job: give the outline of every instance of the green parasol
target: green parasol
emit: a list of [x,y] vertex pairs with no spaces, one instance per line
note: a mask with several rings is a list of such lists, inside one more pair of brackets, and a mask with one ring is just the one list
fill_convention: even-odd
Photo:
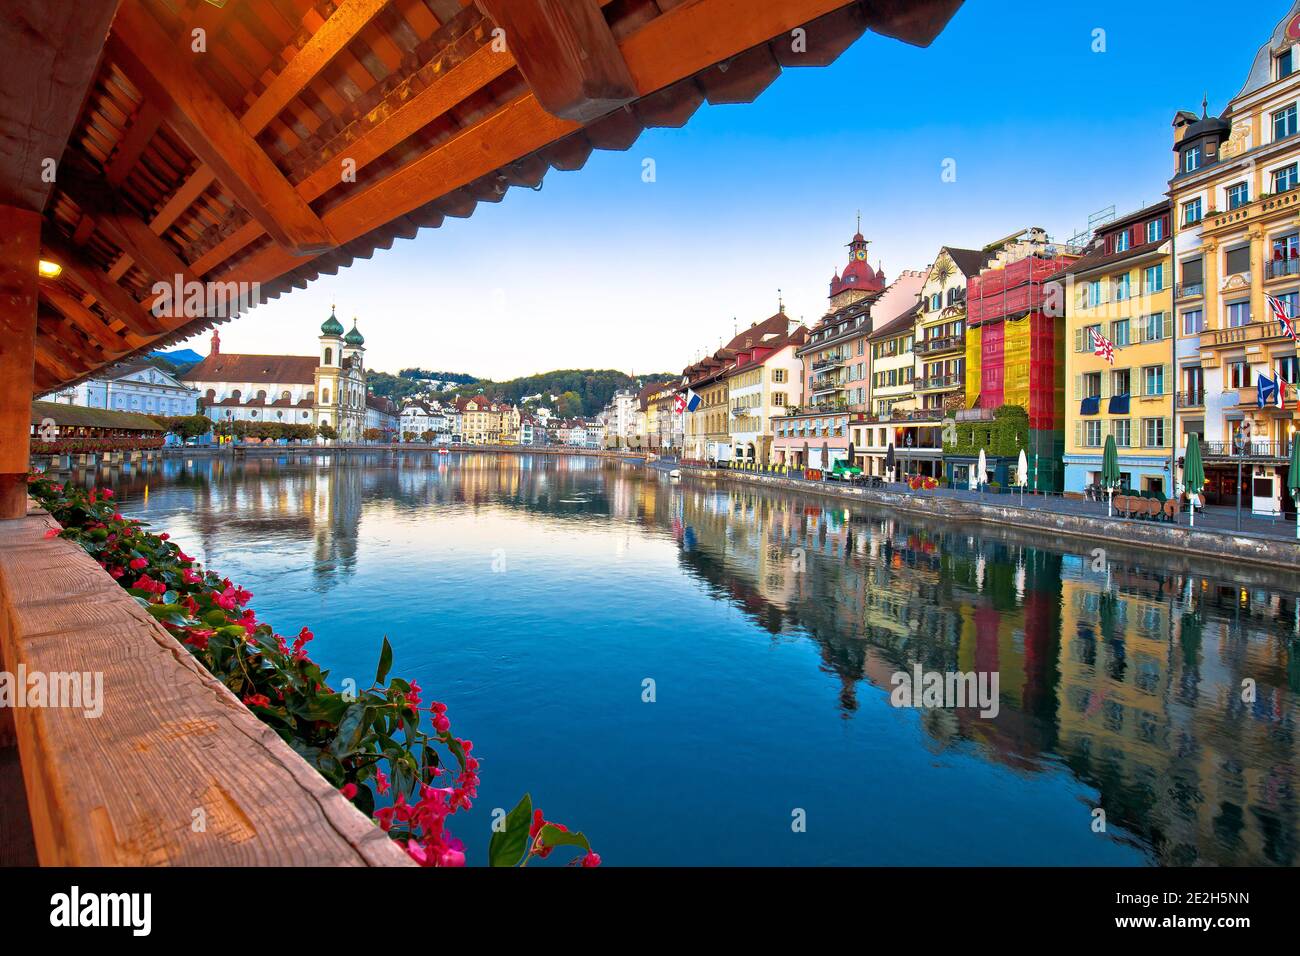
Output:
[[1184,477],[1184,482],[1189,498],[1191,524],[1194,528],[1195,504],[1195,499],[1204,487],[1206,479],[1202,460],[1198,434],[1193,432],[1188,435],[1185,454]]
[[1104,448],[1102,467],[1102,483],[1108,492],[1108,517],[1112,515],[1111,503],[1113,499],[1113,491],[1120,481],[1119,463],[1116,443],[1113,434],[1107,436]]

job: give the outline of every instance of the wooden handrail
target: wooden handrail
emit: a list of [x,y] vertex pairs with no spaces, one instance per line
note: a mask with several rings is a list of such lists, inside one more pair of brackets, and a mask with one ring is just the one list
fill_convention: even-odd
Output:
[[58,523],[33,505],[25,518],[0,523],[0,661],[5,672],[102,674],[102,715],[89,718],[84,708],[18,707],[11,710],[37,853],[41,865],[110,866],[168,865],[241,866],[286,865],[413,865],[408,856],[214,678],[77,544],[44,535]]

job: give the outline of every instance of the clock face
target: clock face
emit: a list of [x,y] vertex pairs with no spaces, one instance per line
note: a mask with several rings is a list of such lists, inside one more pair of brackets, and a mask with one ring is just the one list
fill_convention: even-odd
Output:
[[867,253],[865,249],[858,249],[854,254],[854,258],[860,261],[865,261],[867,257]]

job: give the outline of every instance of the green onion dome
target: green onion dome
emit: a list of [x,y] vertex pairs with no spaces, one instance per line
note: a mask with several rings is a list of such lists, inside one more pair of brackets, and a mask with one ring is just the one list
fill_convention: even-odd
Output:
[[330,317],[321,325],[321,331],[322,335],[338,336],[343,334],[344,330],[342,325],[337,318],[332,309]]
[[361,347],[364,343],[364,338],[357,328],[355,318],[353,328],[345,335],[344,340],[347,345]]

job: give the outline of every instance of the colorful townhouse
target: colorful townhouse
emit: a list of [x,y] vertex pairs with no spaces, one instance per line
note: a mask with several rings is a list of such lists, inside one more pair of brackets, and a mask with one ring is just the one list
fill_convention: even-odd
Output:
[[773,442],[775,463],[798,468],[826,469],[842,460],[863,468],[867,465],[862,443],[863,430],[870,412],[871,360],[868,339],[873,329],[892,320],[915,304],[924,273],[906,270],[890,284],[881,268],[872,269],[868,259],[868,242],[859,231],[848,244],[849,261],[841,273],[838,269],[830,282],[828,311],[808,335],[807,341],[797,352],[802,363],[803,399],[787,418],[776,422]]
[[1235,504],[1239,458],[1243,467],[1242,502],[1259,514],[1275,514],[1295,507],[1286,488],[1289,448],[1295,434],[1295,390],[1284,385],[1281,406],[1271,392],[1260,407],[1260,381],[1298,382],[1296,344],[1273,314],[1266,296],[1273,296],[1292,318],[1300,312],[1300,77],[1300,3],[1296,3],[1259,49],[1243,86],[1219,117],[1180,110],[1174,121],[1175,172],[1168,186],[1174,217],[1177,395],[1175,429],[1179,467],[1188,433],[1202,436],[1209,503]]
[[[897,479],[907,475],[938,475],[942,460],[942,414],[918,409],[915,388],[916,358],[914,348],[921,303],[915,300],[908,309],[873,332],[868,340],[871,361],[870,396],[870,415],[862,433],[865,474]],[[888,467],[891,453],[894,459],[893,468]]]
[[944,246],[937,254],[920,290],[920,305],[913,348],[915,363],[914,386],[918,409],[939,413],[940,417],[965,407],[966,292],[968,282],[988,264],[990,258],[984,251]]
[[1170,203],[1166,201],[1112,221],[1098,229],[1086,254],[1066,270],[1064,303],[1067,315],[1066,381],[1068,386],[1064,492],[1069,495],[1083,495],[1088,487],[1100,487],[1103,449],[1108,437],[1115,438],[1123,487],[1146,492],[1173,493],[1173,328],[1170,223]]
[[803,390],[799,380],[804,366],[794,351],[806,341],[807,329],[781,312],[741,333],[732,341],[736,346],[734,363],[727,373],[727,388],[730,411],[729,420],[733,463],[742,467],[766,466],[772,464],[773,421],[785,416],[790,408],[798,404]]

